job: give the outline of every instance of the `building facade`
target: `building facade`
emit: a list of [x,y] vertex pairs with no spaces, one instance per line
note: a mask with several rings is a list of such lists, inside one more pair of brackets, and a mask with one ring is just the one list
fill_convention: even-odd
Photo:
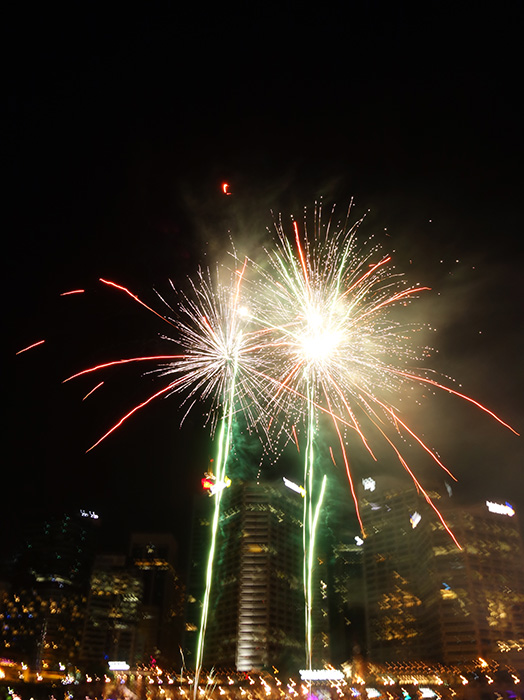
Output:
[[433,491],[430,495],[459,543],[459,548],[422,495],[413,488],[383,487],[377,479],[376,489],[362,496],[362,514],[367,536],[363,547],[368,651],[370,659],[379,662],[418,660],[436,661],[448,664],[466,664],[481,657],[520,665],[524,664],[524,548],[516,514],[509,504],[492,504],[486,502],[468,506],[461,505],[448,495],[442,496]]
[[[234,668],[241,671],[261,670],[275,665],[280,668],[299,668],[304,662],[304,595],[302,579],[303,556],[302,533],[302,498],[300,494],[290,490],[281,481],[273,483],[243,482],[238,481],[223,491],[211,595],[209,618],[204,647],[204,666],[209,667]],[[200,514],[196,541],[200,543],[200,556],[204,550],[204,543],[210,533],[207,519]],[[196,613],[201,613],[202,585],[196,593],[189,591]],[[197,635],[201,619],[195,614],[191,623]],[[193,579],[202,581],[202,572]]]

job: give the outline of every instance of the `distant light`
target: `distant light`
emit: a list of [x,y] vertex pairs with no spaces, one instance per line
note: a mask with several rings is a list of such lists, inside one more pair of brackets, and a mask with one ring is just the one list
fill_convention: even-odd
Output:
[[83,517],[94,519],[99,519],[99,516],[93,511],[88,511],[81,509],[79,514]]
[[420,687],[419,690],[422,698],[429,698],[438,697],[438,694],[430,688],[426,687]]
[[298,485],[285,477],[283,477],[284,484],[289,488],[294,491],[300,494],[304,497],[306,493],[305,489],[302,486]]
[[364,544],[364,540],[359,536],[358,535],[354,537],[355,541],[358,546],[362,546]]
[[124,661],[109,661],[108,664],[109,666],[109,670],[114,671],[125,671],[129,670],[130,667],[128,663]]
[[366,692],[369,699],[370,698],[380,697],[381,693],[376,688],[370,687],[366,688]]
[[515,513],[514,509],[507,501],[505,504],[501,504],[489,501],[485,501],[489,511],[495,513],[505,515],[512,517]]
[[341,680],[344,678],[344,674],[340,671],[335,669],[304,669],[299,671],[302,680]]
[[376,483],[374,479],[370,477],[368,477],[361,480],[365,490],[369,490],[373,492],[374,491],[376,487]]
[[418,525],[421,520],[421,515],[416,511],[415,511],[410,518],[410,521],[413,529]]

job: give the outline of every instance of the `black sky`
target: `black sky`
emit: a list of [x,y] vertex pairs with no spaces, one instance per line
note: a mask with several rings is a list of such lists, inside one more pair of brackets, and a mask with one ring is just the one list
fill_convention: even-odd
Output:
[[[176,399],[149,407],[97,450],[85,455],[84,450],[127,409],[145,397],[150,381],[131,374],[106,375],[103,400],[81,402],[84,388],[61,384],[63,377],[98,361],[158,350],[159,323],[129,299],[97,283],[100,276],[124,284],[152,304],[155,288],[167,293],[169,277],[182,286],[200,263],[212,264],[228,245],[228,231],[247,248],[259,246],[271,221],[270,209],[298,214],[320,196],[343,207],[355,196],[355,217],[370,210],[362,233],[380,236],[410,280],[433,287],[419,311],[435,327],[436,368],[460,380],[464,391],[489,405],[520,432],[524,431],[522,353],[522,223],[521,2],[457,10],[456,3],[375,2],[304,7],[300,4],[200,5],[160,2],[117,11],[91,5],[19,10],[7,17],[8,75],[6,145],[6,304],[10,321],[6,358],[10,421],[4,458],[3,499],[7,521],[36,509],[61,509],[71,502],[98,508],[115,533],[137,528],[172,528],[184,540],[189,501],[210,455],[209,439],[196,413],[180,431]],[[459,477],[463,496],[514,500],[524,513],[524,442],[461,402],[444,397],[426,402],[416,424]],[[15,351],[45,336],[46,346],[16,357]],[[59,297],[62,291],[85,288],[83,296]],[[232,197],[223,197],[219,185],[231,182]]]

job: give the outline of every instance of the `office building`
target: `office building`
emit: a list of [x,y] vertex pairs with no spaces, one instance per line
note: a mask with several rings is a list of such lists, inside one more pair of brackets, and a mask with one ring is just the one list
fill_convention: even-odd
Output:
[[181,664],[180,647],[182,640],[184,605],[184,588],[176,570],[177,542],[170,533],[133,533],[130,542],[130,560],[135,569],[140,573],[143,589],[135,653],[136,662],[146,664],[155,663],[162,667],[173,667]]
[[[240,671],[260,670],[274,665],[280,669],[298,669],[304,665],[304,595],[302,578],[303,556],[302,533],[302,496],[286,487],[282,481],[273,483],[243,482],[238,481],[223,491],[208,624],[204,652],[204,666],[209,667],[234,668]],[[210,514],[199,513],[195,539],[201,560],[200,571],[195,566],[193,580],[203,581],[206,557],[202,557],[210,536]],[[194,612],[200,613],[203,588],[201,583],[189,592]],[[190,620],[195,640],[200,624],[198,613]],[[207,501],[212,508],[213,497]]]
[[100,672],[106,669],[108,660],[122,661],[133,667],[136,657],[138,624],[140,617],[143,589],[143,582],[139,571],[130,565],[125,555],[108,555],[97,555],[91,577],[85,624],[81,640],[81,661],[87,671]]
[[524,549],[515,511],[509,504],[486,502],[465,506],[461,505],[448,495],[443,497],[435,491],[430,494],[462,548],[457,546],[423,496],[413,488],[387,486],[378,479],[373,489],[362,494],[362,514],[367,536],[363,545],[368,649],[370,659],[379,662],[422,660],[465,665],[479,657],[524,665]]

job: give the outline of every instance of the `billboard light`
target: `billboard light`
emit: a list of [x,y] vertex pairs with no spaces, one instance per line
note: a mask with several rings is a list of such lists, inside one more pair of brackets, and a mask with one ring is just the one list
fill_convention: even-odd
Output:
[[507,502],[504,504],[497,503],[489,501],[485,501],[489,511],[495,513],[505,515],[512,517],[515,513],[514,508]]
[[304,497],[306,493],[305,489],[301,486],[288,479],[285,477],[283,477],[284,484],[289,488],[294,491],[300,494]]
[[109,670],[114,671],[125,671],[129,670],[130,667],[128,663],[124,661],[109,661],[108,664],[109,666]]
[[341,670],[331,669],[303,669],[299,671],[302,680],[341,680],[345,677]]

